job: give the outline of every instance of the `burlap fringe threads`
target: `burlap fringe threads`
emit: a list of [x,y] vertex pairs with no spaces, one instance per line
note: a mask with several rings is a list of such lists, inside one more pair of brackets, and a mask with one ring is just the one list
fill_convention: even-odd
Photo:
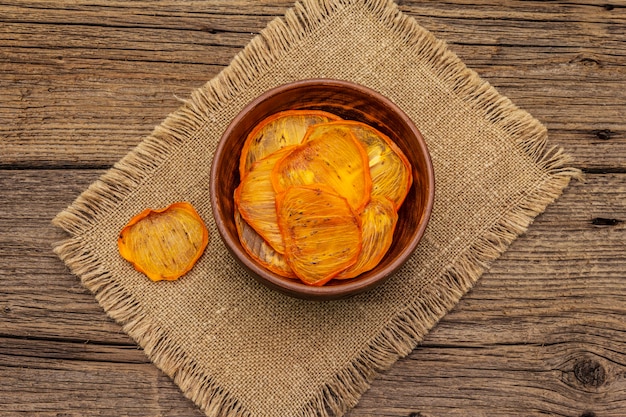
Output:
[[[267,70],[289,50],[290,46],[319,29],[327,17],[338,11],[358,4],[367,8],[422,60],[431,64],[441,78],[454,87],[456,94],[506,132],[519,138],[518,144],[545,172],[545,181],[524,198],[525,203],[512,210],[495,225],[492,230],[461,258],[455,260],[443,276],[423,291],[418,301],[411,304],[386,327],[353,362],[337,373],[335,379],[313,393],[310,401],[294,417],[341,415],[355,405],[377,373],[388,368],[399,358],[408,354],[431,328],[473,285],[491,261],[497,258],[546,206],[557,198],[572,178],[580,178],[580,171],[565,166],[571,161],[559,148],[546,149],[547,132],[544,127],[468,69],[443,43],[419,26],[413,18],[404,15],[391,0],[303,0],[286,12],[284,19],[276,18],[236,56],[230,65],[217,76],[192,94],[191,99],[156,128],[151,135],[93,184],[67,209],[52,221],[73,236],[85,233],[98,222],[98,214],[113,211],[125,195],[138,186],[165,160],[172,145],[189,140],[209,122],[207,115],[223,106]],[[236,399],[198,369],[180,348],[169,341],[160,328],[147,322],[136,302],[115,286],[91,250],[76,238],[71,237],[55,246],[55,251],[92,292],[112,318],[123,325],[124,330],[138,342],[153,361],[180,386],[181,390],[209,416],[253,417]]]

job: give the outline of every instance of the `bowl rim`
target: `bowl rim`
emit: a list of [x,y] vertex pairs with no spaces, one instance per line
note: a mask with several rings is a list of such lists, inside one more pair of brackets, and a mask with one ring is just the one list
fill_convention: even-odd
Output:
[[[381,283],[394,273],[416,249],[424,234],[430,220],[434,203],[435,189],[434,169],[431,156],[424,138],[411,119],[398,105],[380,93],[370,88],[350,81],[327,78],[310,78],[285,83],[266,91],[245,105],[231,121],[220,137],[212,158],[210,176],[210,196],[213,215],[220,237],[233,258],[249,270],[254,278],[269,287],[291,296],[311,300],[324,300],[339,299],[358,294]],[[217,161],[223,157],[226,141],[236,127],[247,114],[261,103],[276,95],[292,89],[305,88],[313,85],[354,90],[361,94],[370,96],[391,108],[408,127],[416,139],[416,145],[423,156],[427,175],[428,193],[422,213],[423,218],[408,245],[402,248],[395,259],[375,274],[361,279],[347,280],[343,284],[318,287],[307,285],[298,280],[284,278],[270,271],[253,261],[243,249],[235,250],[229,242],[230,234],[222,220],[224,215],[218,202],[217,193],[219,178]]]

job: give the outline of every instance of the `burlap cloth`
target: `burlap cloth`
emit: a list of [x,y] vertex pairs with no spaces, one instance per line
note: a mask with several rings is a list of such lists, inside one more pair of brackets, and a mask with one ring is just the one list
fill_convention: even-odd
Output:
[[[297,4],[281,19],[274,20],[218,76],[193,93],[192,97],[53,221],[70,235],[55,247],[57,253],[92,292],[106,312],[144,349],[146,354],[209,416],[296,416],[341,415],[356,403],[376,374],[410,352],[432,326],[458,301],[484,271],[576,175],[559,149],[546,148],[547,130],[536,120],[500,94],[468,68],[438,40],[387,0],[311,0]],[[351,80],[377,90],[400,106],[422,131],[431,152],[436,174],[436,201],[428,230],[411,260],[380,288],[344,301],[314,302],[290,298],[259,285],[230,257],[213,224],[208,188],[212,155],[220,136],[232,118],[253,98],[272,87],[297,79],[322,77]],[[190,273],[178,281],[153,283],[119,256],[116,245],[117,234],[130,218],[147,207],[159,208],[180,200],[192,202],[208,225],[211,239],[205,254]]]

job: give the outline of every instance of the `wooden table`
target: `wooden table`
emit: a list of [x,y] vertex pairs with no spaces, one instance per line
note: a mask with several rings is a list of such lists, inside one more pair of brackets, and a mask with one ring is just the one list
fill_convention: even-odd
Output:
[[[449,44],[450,48],[499,90],[548,126],[551,143],[564,146],[587,176],[585,182],[575,182],[531,227],[410,355],[379,377],[348,417],[374,416],[431,417],[458,416],[535,416],[602,417],[626,415],[626,4],[623,0],[515,1],[433,1],[399,0],[400,8]],[[52,243],[64,237],[49,220],[142,139],[193,90],[217,74],[271,19],[284,13],[293,0],[118,1],[100,0],[5,0],[0,2],[0,349],[0,416],[199,416],[203,415],[119,328],[51,251]]]

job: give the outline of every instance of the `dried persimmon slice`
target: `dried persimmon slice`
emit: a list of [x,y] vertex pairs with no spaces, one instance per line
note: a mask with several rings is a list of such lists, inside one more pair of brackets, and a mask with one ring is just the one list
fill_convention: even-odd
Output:
[[320,110],[288,110],[274,114],[263,120],[253,129],[247,137],[242,150],[240,161],[240,177],[243,178],[247,172],[254,163],[281,148],[286,146],[300,144],[309,126],[321,123],[340,120],[339,116]]
[[372,184],[368,164],[368,158],[364,148],[356,139],[354,135],[348,127],[331,123],[324,123],[310,127],[302,144],[297,146],[294,150],[278,161],[272,173],[272,183],[275,190],[279,193],[294,185],[320,184],[327,184],[337,193],[347,199],[352,208],[357,212],[363,209],[369,200]]
[[311,185],[289,187],[277,197],[278,222],[285,241],[285,255],[288,263],[300,280],[306,284],[314,286],[321,286],[354,263],[361,249],[361,228],[358,216],[345,199],[324,183]]
[[290,152],[294,146],[289,146],[278,150],[255,163],[243,178],[239,186],[235,189],[234,198],[235,203],[241,215],[252,228],[260,235],[279,253],[284,253],[284,242],[278,226],[276,211],[276,194],[271,182],[270,175],[277,161]]
[[167,280],[176,280],[190,270],[202,254],[208,243],[208,231],[203,221],[191,204],[184,202],[176,202],[167,207],[155,210],[148,208],[132,218],[126,226],[122,229],[118,238],[118,248],[122,257],[130,262],[138,271],[142,272],[154,281]]
[[408,159],[399,147],[386,135],[369,125],[356,121],[340,121],[329,124],[349,127],[357,139],[364,147],[368,155],[370,172],[372,183],[371,196],[383,196],[393,201],[396,211],[401,206],[413,182],[411,165]]
[[245,251],[261,265],[271,271],[281,276],[288,278],[297,278],[290,266],[288,265],[284,256],[276,251],[242,218],[239,212],[235,209],[235,223],[241,244]]
[[382,259],[391,245],[396,224],[398,219],[398,215],[393,202],[385,197],[374,196],[360,214],[361,225],[362,229],[362,248],[358,256],[356,263],[340,273],[334,278],[341,279],[354,278],[362,273],[373,269]]

